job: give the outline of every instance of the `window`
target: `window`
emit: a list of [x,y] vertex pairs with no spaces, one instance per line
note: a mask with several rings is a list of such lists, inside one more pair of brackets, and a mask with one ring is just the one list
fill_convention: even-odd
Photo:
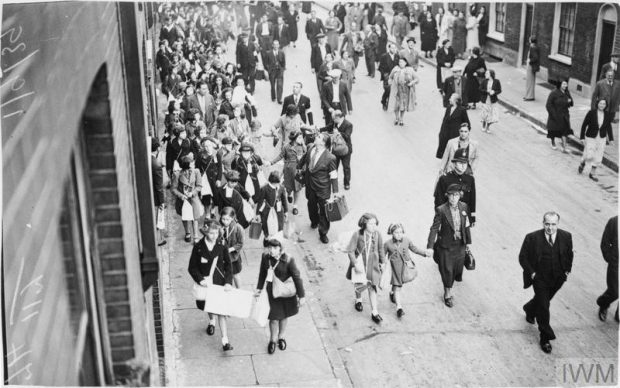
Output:
[[492,39],[502,42],[504,42],[504,36],[506,24],[506,3],[491,3],[488,11],[489,19],[489,31],[487,36]]
[[559,30],[559,36],[558,53],[567,56],[572,56],[573,49],[575,25],[576,5],[575,3],[565,3],[560,5],[561,9],[560,13]]

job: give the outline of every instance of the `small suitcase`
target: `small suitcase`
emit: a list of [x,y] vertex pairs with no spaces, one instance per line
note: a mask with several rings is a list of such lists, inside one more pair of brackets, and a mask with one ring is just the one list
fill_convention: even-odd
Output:
[[346,202],[346,198],[344,196],[340,197],[336,197],[333,201],[327,201],[325,205],[325,210],[328,221],[332,222],[341,220],[347,215],[349,211],[348,206]]

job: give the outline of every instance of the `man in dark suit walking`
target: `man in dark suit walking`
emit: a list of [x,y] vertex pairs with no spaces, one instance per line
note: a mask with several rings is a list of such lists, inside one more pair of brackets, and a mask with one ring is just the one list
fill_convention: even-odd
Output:
[[326,55],[332,53],[332,49],[330,45],[326,43],[326,36],[322,33],[316,36],[318,40],[316,44],[312,45],[311,52],[311,71],[316,77],[318,90],[320,95],[322,84],[320,81],[320,77],[321,66],[323,65]]
[[462,103],[463,94],[464,94],[465,81],[462,76],[462,68],[459,66],[454,66],[452,70],[454,74],[446,78],[441,89],[441,93],[443,97],[443,105],[446,109],[450,104],[450,98],[455,92],[460,98]]
[[526,88],[525,95],[523,98],[524,101],[533,101],[535,98],[535,90],[536,74],[540,69],[540,51],[537,45],[537,39],[534,35],[529,38],[530,46],[528,56],[526,72]]
[[330,223],[326,215],[325,205],[327,201],[338,193],[338,181],[336,157],[327,150],[331,147],[331,140],[328,134],[320,133],[316,137],[313,146],[309,148],[302,158],[298,163],[298,169],[305,169],[305,190],[310,221],[313,229],[318,228],[320,241],[326,245],[329,241],[327,234],[330,227]]
[[249,92],[253,95],[255,88],[256,58],[255,54],[257,50],[253,42],[249,42],[249,37],[247,33],[241,33],[238,42],[236,49],[236,61],[239,71],[243,76],[245,83],[249,88]]
[[[616,215],[608,220],[601,239],[600,247],[604,259],[608,264],[606,280],[607,284],[607,289],[602,295],[597,298],[597,304],[599,308],[598,316],[601,321],[605,321],[607,317],[607,311],[610,305],[618,299],[618,258],[619,254],[618,245],[618,216]],[[615,316],[615,320],[619,322],[619,316],[618,309],[616,309]]]
[[261,53],[261,59],[264,65],[265,61],[266,53],[272,49],[272,45],[274,32],[274,28],[272,23],[268,20],[268,16],[264,14],[261,18],[261,22],[256,24],[255,35],[258,39],[259,44]]
[[200,110],[201,116],[207,128],[211,128],[211,127],[215,120],[216,105],[214,100],[209,91],[206,81],[199,81],[196,87],[197,93],[189,97],[188,102],[188,111],[192,109],[196,109]]
[[280,47],[284,48],[289,44],[290,40],[289,36],[288,29],[289,28],[287,24],[286,25],[282,16],[277,16],[277,23],[273,30],[273,41],[279,41]]
[[620,70],[618,67],[618,65],[620,61],[620,51],[615,51],[611,56],[611,61],[607,63],[606,63],[602,66],[601,71],[602,77],[604,77],[607,72],[607,71],[612,70],[614,75],[614,79],[616,80],[620,80]]
[[352,123],[346,120],[343,113],[339,110],[337,110],[332,113],[332,124],[320,129],[320,132],[324,132],[330,134],[330,136],[338,132],[346,142],[348,149],[348,153],[342,156],[334,155],[336,158],[336,168],[337,170],[341,162],[342,162],[344,177],[344,186],[345,190],[350,190],[351,170],[350,165],[352,149],[351,137],[353,129]]
[[524,289],[533,285],[534,297],[522,307],[526,315],[526,321],[533,324],[537,321],[540,334],[540,347],[545,353],[549,353],[553,350],[549,341],[557,338],[550,324],[550,301],[563,285],[572,269],[573,253],[572,235],[568,232],[558,228],[560,217],[558,213],[550,211],[543,215],[543,229],[527,234],[523,242],[519,255],[519,262],[523,269]]
[[326,126],[327,125],[331,124],[332,120],[331,114],[336,110],[340,110],[345,116],[352,112],[351,96],[346,83],[340,82],[341,70],[337,69],[329,71],[329,75],[332,79],[331,82],[325,82],[322,87],[321,94],[322,109],[323,109]]
[[380,73],[383,84],[384,91],[381,99],[381,103],[384,111],[387,111],[391,87],[389,83],[389,76],[394,67],[398,65],[399,57],[395,45],[390,43],[388,47],[387,53],[383,54],[380,59],[378,69]]
[[309,41],[310,41],[311,45],[315,45],[317,42],[317,34],[324,34],[326,31],[322,21],[316,17],[316,11],[312,9],[310,18],[306,21],[305,32]]
[[442,159],[446,147],[449,140],[459,136],[461,125],[466,124],[470,129],[471,127],[467,112],[461,105],[461,97],[454,92],[449,99],[450,104],[446,109],[439,134],[439,142],[435,158]]
[[276,101],[280,104],[282,104],[283,83],[283,75],[286,68],[286,61],[284,52],[279,49],[279,41],[274,40],[272,44],[274,48],[265,55],[265,68],[268,72],[271,86],[271,97],[272,101]]
[[305,112],[311,108],[310,100],[307,96],[300,94],[303,86],[301,82],[293,82],[293,94],[285,97],[283,101],[283,105],[281,115],[284,115],[286,112],[286,107],[292,104],[297,106],[300,115],[303,122],[307,124],[307,112]]

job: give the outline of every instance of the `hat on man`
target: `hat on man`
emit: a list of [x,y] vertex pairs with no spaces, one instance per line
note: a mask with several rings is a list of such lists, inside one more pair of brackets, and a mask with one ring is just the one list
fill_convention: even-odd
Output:
[[269,247],[282,247],[282,243],[278,237],[275,236],[270,238],[266,241],[266,246]]
[[225,175],[226,180],[230,182],[237,182],[240,180],[240,176],[239,172],[235,170],[228,171]]
[[326,35],[322,33],[320,33],[316,35],[316,39],[318,39],[326,37]]
[[462,70],[463,70],[461,66],[456,65],[456,67],[455,65],[452,69],[453,72],[462,72]]
[[412,42],[416,43],[416,39],[412,36],[410,36],[406,38],[406,42],[409,43],[407,42],[414,41]]
[[452,158],[451,162],[456,163],[458,162],[463,163],[467,163],[469,162],[467,156],[466,158],[465,149],[461,148],[456,151],[455,152],[453,159]]
[[231,137],[227,136],[225,137],[221,140],[221,143],[222,145],[233,144],[233,141]]
[[339,69],[331,69],[333,70],[329,71],[328,75],[333,78],[340,78],[342,71]]
[[447,194],[456,193],[460,193],[461,191],[461,185],[459,184],[450,184],[447,189]]
[[613,52],[610,57],[620,57],[620,51],[617,51],[617,50]]
[[254,152],[254,147],[252,144],[245,142],[240,146],[239,151],[240,152],[247,151]]
[[450,40],[448,39],[444,39],[442,42],[442,46],[446,45]]

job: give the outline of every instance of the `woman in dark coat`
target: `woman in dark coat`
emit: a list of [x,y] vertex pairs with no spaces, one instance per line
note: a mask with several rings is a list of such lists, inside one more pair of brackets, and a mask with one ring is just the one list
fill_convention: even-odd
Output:
[[484,45],[485,47],[488,31],[489,23],[489,19],[484,6],[481,6],[478,14],[477,19],[479,20],[478,25],[478,35],[479,45],[482,51],[484,51]]
[[454,12],[454,23],[453,44],[452,46],[454,51],[457,58],[462,58],[464,53],[466,49],[466,37],[467,33],[466,22],[465,17],[463,13],[455,9]]
[[214,138],[207,136],[201,140],[201,150],[196,159],[196,167],[199,171],[202,185],[200,193],[200,197],[205,210],[205,217],[209,217],[216,218],[212,214],[212,207],[218,206],[215,194],[218,187],[220,187],[222,179],[222,165],[221,160],[218,160],[215,148],[217,143]]
[[[202,311],[205,307],[205,299],[198,299],[198,293],[201,288],[208,288],[209,284],[223,286],[227,289],[231,288],[233,276],[232,271],[232,267],[227,247],[218,242],[218,237],[220,233],[220,228],[217,222],[213,220],[208,220],[204,227],[199,230],[205,236],[197,242],[193,247],[189,262],[188,271],[194,281],[194,291],[196,298],[196,307]],[[207,334],[213,336],[215,329],[215,317],[218,317],[222,338],[223,350],[226,351],[234,349],[229,342],[227,334],[227,317],[220,315],[209,313],[209,323],[206,330]]]
[[461,107],[461,98],[454,92],[449,99],[450,106],[447,108],[444,116],[439,134],[439,141],[438,148],[436,152],[436,156],[438,159],[442,159],[446,147],[449,140],[459,136],[461,124],[466,123],[471,127],[467,112],[464,108]]
[[[272,171],[269,176],[267,185],[263,186],[260,190],[257,202],[257,213],[260,217],[265,238],[263,246],[267,246],[267,241],[283,230],[284,224],[287,218],[288,206],[286,191],[281,185],[281,175],[279,171]],[[278,223],[271,226],[269,217],[273,210]]]
[[[283,252],[281,241],[275,239],[268,240],[268,248],[269,252],[262,255],[256,292],[255,295],[259,296],[267,280],[266,291],[268,296],[270,308],[270,312],[268,317],[270,329],[270,340],[268,346],[268,354],[274,354],[276,347],[276,340],[279,349],[283,351],[287,346],[284,336],[288,320],[288,318],[297,314],[299,307],[304,305],[305,301],[305,294],[302,280],[298,269],[294,259]],[[296,295],[289,297],[274,298],[273,291],[272,280],[274,276],[283,282],[292,277],[296,291]]]
[[238,171],[240,176],[240,184],[249,194],[256,204],[259,195],[260,187],[258,180],[259,166],[263,166],[263,162],[260,156],[254,154],[254,146],[249,143],[243,143],[239,149],[240,154],[231,164],[232,169]]
[[298,26],[297,26],[299,19],[299,13],[295,8],[294,4],[289,4],[287,8],[283,12],[284,21],[288,26],[288,36],[290,41],[293,45],[293,47],[296,47],[295,43],[298,38]]
[[189,139],[187,139],[187,133],[183,124],[175,123],[173,126],[173,132],[175,137],[169,141],[166,150],[166,169],[170,177],[172,176],[174,171],[178,171],[180,162],[182,158],[191,152],[191,143]]
[[573,133],[570,123],[569,107],[573,106],[573,100],[568,89],[568,80],[561,80],[557,88],[549,94],[546,104],[546,109],[548,113],[547,128],[547,138],[551,139],[551,148],[556,150],[555,138],[561,138],[562,146],[562,152],[568,153],[566,146],[567,136]]
[[444,304],[449,307],[453,306],[452,288],[455,281],[461,282],[466,251],[471,243],[470,226],[468,216],[468,209],[466,203],[460,202],[461,192],[460,184],[451,184],[447,190],[447,202],[436,208],[435,214],[428,238],[427,249],[434,249],[433,258],[438,265],[444,289]]
[[437,37],[437,28],[436,23],[432,16],[433,15],[429,12],[426,13],[426,18],[423,19],[420,25],[421,43],[421,50],[424,54],[425,58],[433,58],[432,51],[436,49]]
[[472,54],[464,70],[464,74],[466,78],[465,87],[465,96],[464,101],[467,105],[467,109],[476,109],[476,103],[480,101],[480,84],[479,79],[484,77],[486,70],[486,64],[483,58],[480,57],[480,50],[477,46],[472,49]]

